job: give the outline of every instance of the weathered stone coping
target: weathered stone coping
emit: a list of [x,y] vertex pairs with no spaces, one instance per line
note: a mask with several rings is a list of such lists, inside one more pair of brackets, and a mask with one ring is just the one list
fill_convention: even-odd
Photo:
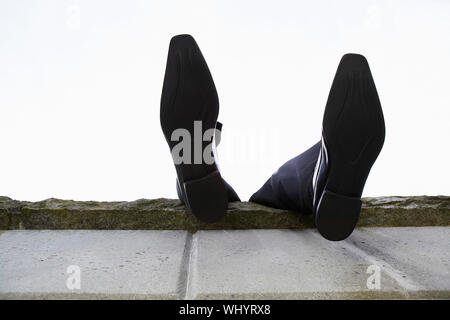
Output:
[[[228,213],[222,221],[212,224],[201,223],[194,218],[178,200],[161,198],[152,200],[144,199],[128,202],[105,202],[62,200],[52,198],[37,202],[19,201],[4,197],[0,197],[0,230],[27,229],[124,229],[157,230],[186,230],[194,232],[198,230],[237,229],[299,229],[315,227],[312,215],[303,215],[299,213],[276,209],[248,202],[240,202],[230,203]],[[401,197],[393,196],[390,197],[364,198],[358,227],[428,226],[450,226],[450,196],[423,196]]]

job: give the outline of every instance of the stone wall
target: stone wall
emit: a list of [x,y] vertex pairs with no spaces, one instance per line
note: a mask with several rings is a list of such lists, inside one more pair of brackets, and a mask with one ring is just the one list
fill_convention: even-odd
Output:
[[[210,224],[198,222],[178,200],[161,198],[149,200],[144,199],[128,202],[105,202],[62,200],[53,198],[37,202],[19,201],[4,197],[0,197],[0,230],[31,229],[129,229],[152,230],[186,230],[194,232],[198,230],[233,229],[300,229],[314,227],[313,216],[282,210],[275,209],[248,202],[240,202],[230,203],[226,217],[218,223]],[[448,226],[450,222],[450,196],[417,196],[413,197],[388,197],[364,198],[358,227],[376,226],[380,227],[407,226]]]

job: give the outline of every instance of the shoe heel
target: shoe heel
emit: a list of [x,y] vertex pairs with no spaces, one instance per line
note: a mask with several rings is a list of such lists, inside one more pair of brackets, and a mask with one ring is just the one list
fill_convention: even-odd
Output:
[[315,219],[316,226],[320,234],[325,238],[332,241],[338,241],[346,239],[351,234],[355,227],[359,218],[362,203],[360,198],[341,195],[325,190],[320,199],[317,207]]
[[228,198],[224,183],[219,172],[216,171],[200,179],[193,180],[184,182],[183,185],[186,197],[186,205],[194,215],[201,221],[210,223],[219,221],[224,216],[228,206]]

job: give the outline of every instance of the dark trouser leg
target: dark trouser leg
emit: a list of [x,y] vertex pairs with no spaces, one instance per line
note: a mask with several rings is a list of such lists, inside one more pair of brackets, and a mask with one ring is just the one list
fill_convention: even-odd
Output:
[[303,213],[313,213],[313,189],[312,180],[317,160],[319,155],[321,143],[319,142],[301,154],[288,161],[275,172],[259,190],[251,196],[250,201],[272,207],[282,209],[297,211]]

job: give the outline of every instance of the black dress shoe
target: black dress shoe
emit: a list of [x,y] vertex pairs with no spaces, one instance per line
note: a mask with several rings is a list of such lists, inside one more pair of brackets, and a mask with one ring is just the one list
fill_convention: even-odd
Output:
[[[162,129],[173,156],[177,175],[177,189],[180,199],[199,220],[206,222],[214,222],[220,220],[225,214],[229,201],[238,201],[239,199],[236,194],[222,178],[218,169],[214,152],[214,142],[220,129],[217,119],[219,111],[219,104],[217,92],[210,72],[201,52],[193,37],[189,35],[179,35],[171,38],[161,99],[160,118]],[[183,142],[186,148],[179,149],[181,142]],[[181,141],[181,134],[187,134],[188,138],[185,135]]]
[[327,101],[323,121],[321,150],[313,178],[314,189],[313,208],[317,228],[321,235],[327,239],[336,241],[345,239],[350,235],[355,227],[359,217],[361,208],[361,197],[365,183],[371,168],[383,146],[385,135],[385,128],[382,110],[374,82],[366,59],[362,55],[352,54],[346,54],[342,58],[337,70]]

